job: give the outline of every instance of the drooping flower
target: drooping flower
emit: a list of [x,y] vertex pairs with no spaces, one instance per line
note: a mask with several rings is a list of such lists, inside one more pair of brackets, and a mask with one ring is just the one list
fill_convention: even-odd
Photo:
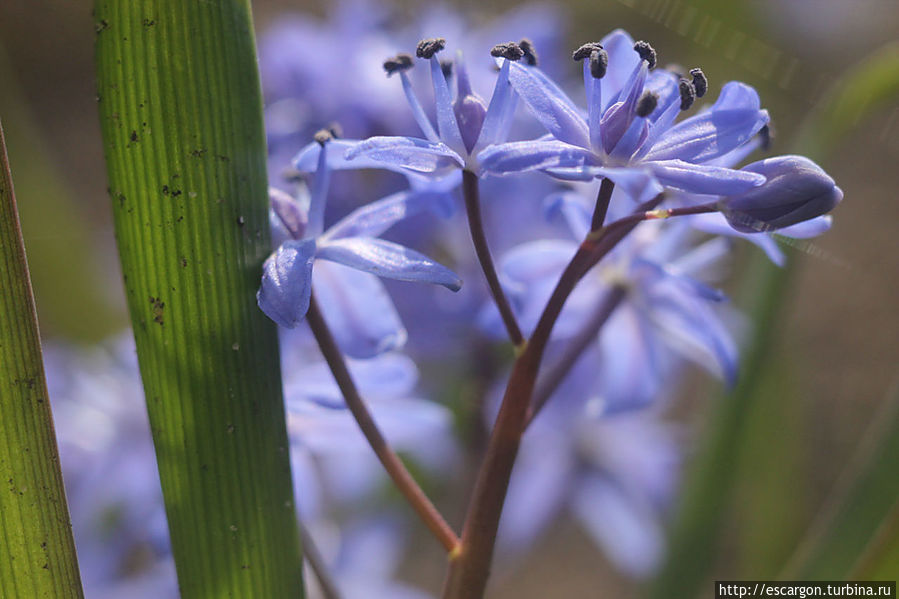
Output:
[[599,43],[585,44],[574,53],[575,60],[582,60],[588,109],[586,114],[553,82],[537,68],[514,63],[510,69],[510,82],[518,94],[554,138],[494,145],[481,155],[481,167],[489,173],[504,174],[539,169],[561,178],[588,180],[598,176],[611,179],[635,201],[644,203],[667,187],[699,194],[731,195],[745,192],[765,182],[762,174],[706,164],[749,141],[768,121],[768,113],[760,108],[759,97],[753,89],[739,82],[726,83],[717,101],[707,110],[675,124],[676,117],[706,91],[708,84],[700,68],[691,70],[689,80],[663,70],[652,70],[657,59],[654,50],[645,42],[634,42],[628,34],[617,29]]
[[[322,131],[318,167],[307,206],[281,193],[272,193],[272,216],[276,228],[285,239],[265,263],[261,287],[257,295],[260,308],[278,324],[290,328],[297,326],[308,310],[312,289],[313,262],[317,259],[326,260],[373,275],[406,281],[427,282],[442,285],[452,290],[460,289],[461,280],[447,268],[404,246],[377,237],[398,221],[415,212],[434,208],[434,196],[430,194],[405,193],[395,194],[356,210],[324,231],[324,211],[330,174],[327,158],[331,135]],[[366,286],[370,289],[380,286],[375,282]],[[359,292],[348,287],[347,292]]]

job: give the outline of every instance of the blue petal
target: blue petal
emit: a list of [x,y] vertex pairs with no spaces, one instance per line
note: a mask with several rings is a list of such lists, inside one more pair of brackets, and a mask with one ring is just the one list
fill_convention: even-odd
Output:
[[417,172],[445,174],[446,169],[463,166],[464,162],[460,155],[441,142],[431,142],[423,139],[407,137],[375,136],[367,139],[352,147],[346,154],[347,160],[351,162],[359,158],[378,164],[383,168],[406,169]]
[[552,218],[556,213],[560,213],[565,220],[571,232],[575,239],[584,239],[589,232],[591,224],[593,207],[588,204],[584,196],[576,192],[558,192],[550,195],[544,201],[544,208],[547,219]]
[[608,54],[609,62],[606,74],[601,80],[602,94],[605,99],[607,106],[616,101],[619,94],[633,72],[640,62],[640,57],[634,50],[634,40],[628,33],[618,28],[606,36],[600,42]]
[[591,151],[578,146],[555,140],[549,141],[534,141],[512,142],[489,147],[478,155],[478,160],[482,171],[498,175],[562,167],[580,167],[596,163],[596,159]]
[[425,282],[442,285],[454,291],[460,290],[462,282],[459,277],[450,270],[419,253],[398,244],[375,238],[358,237],[332,240],[321,246],[317,254],[319,258],[336,262],[383,277],[406,281]]
[[279,189],[270,186],[269,191],[270,210],[269,218],[273,241],[276,246],[289,239],[301,239],[304,235],[306,230],[308,203],[305,207],[302,202]]
[[585,148],[590,148],[589,128],[581,112],[560,88],[535,67],[524,66],[513,62],[510,67],[510,80],[515,90],[529,107],[536,118],[554,137],[561,141]]
[[522,446],[515,470],[510,481],[499,532],[499,542],[504,549],[519,552],[527,551],[531,545],[561,511],[563,507],[576,471],[575,454],[568,438],[563,435],[544,435],[527,437]]
[[404,92],[413,113],[413,117],[416,121],[426,138],[430,141],[436,142],[439,141],[439,137],[421,105],[413,90],[407,74],[404,70],[400,74]]
[[439,135],[442,140],[460,156],[467,154],[453,108],[452,99],[441,65],[435,56],[429,59],[435,95],[435,104]]
[[406,191],[392,194],[355,210],[332,226],[323,237],[327,239],[336,239],[350,237],[377,237],[398,222],[415,214],[428,210],[444,215],[452,208],[446,206],[450,199],[448,194],[440,192],[425,192]]
[[830,230],[833,220],[832,216],[828,215],[823,215],[818,217],[779,229],[777,235],[799,239],[804,239],[816,237]]
[[257,303],[264,313],[281,326],[292,328],[296,327],[308,311],[311,293],[311,282],[313,259],[316,249],[315,240],[303,240],[299,241],[289,240],[284,243],[264,263],[261,287],[257,294]]
[[632,302],[624,301],[613,313],[601,331],[598,344],[602,355],[599,371],[599,391],[604,403],[604,413],[615,413],[645,407],[659,398],[662,383],[667,373],[657,337],[650,329],[650,322],[634,308]]
[[510,61],[503,59],[503,64],[496,80],[494,89],[483,125],[477,142],[471,154],[476,154],[484,148],[492,144],[504,141],[503,135],[506,123],[510,118],[515,105],[515,95],[509,80]]
[[658,565],[664,551],[665,533],[659,516],[644,497],[630,493],[624,487],[617,485],[611,480],[596,473],[589,473],[582,481],[575,491],[571,500],[572,511],[584,525],[591,536],[601,547],[611,562],[632,576],[643,577],[649,576]]
[[704,195],[732,195],[741,193],[765,183],[765,177],[757,173],[712,166],[693,164],[680,160],[652,161],[646,164],[663,185],[692,193]]
[[698,298],[692,286],[685,286],[675,278],[666,277],[657,281],[648,292],[648,300],[650,308],[649,317],[665,337],[667,343],[686,357],[733,385],[736,380],[738,364],[737,348],[733,338],[707,302]]
[[[649,170],[641,168],[624,168],[587,166],[580,170],[580,174],[592,177],[607,177],[616,184],[616,189],[620,189],[633,201],[639,204],[647,201],[653,198],[663,191],[663,187]],[[578,173],[572,168],[566,173],[566,169],[552,169],[551,174],[569,174],[573,177]]]
[[348,355],[354,358],[370,358],[385,352],[401,348],[406,342],[407,334],[394,305],[382,283],[376,276],[337,264],[320,261],[316,266],[313,278],[318,301],[340,348]]
[[[328,142],[329,149],[327,155],[328,167],[332,170],[361,169],[369,169],[373,168],[380,169],[388,168],[383,164],[373,160],[361,158],[354,160],[346,160],[345,154],[362,140],[348,139],[335,139]],[[322,146],[316,142],[312,142],[300,150],[293,159],[293,166],[302,173],[312,173],[316,171],[318,166],[319,156]]]
[[649,160],[680,159],[695,162],[706,162],[734,150],[752,138],[769,120],[767,111],[758,109],[758,96],[752,88],[737,82],[729,82],[724,88],[714,106],[708,111],[689,118],[676,125],[663,135],[647,154]]
[[704,214],[687,217],[689,224],[698,230],[712,234],[745,239],[762,249],[772,263],[782,267],[785,263],[785,256],[775,240],[771,235],[754,233],[742,233],[731,227],[724,215],[720,213]]
[[[380,354],[375,358],[359,360],[353,359],[347,360],[348,367],[361,394],[368,398],[404,397],[411,393],[418,379],[417,369],[413,361],[403,354],[396,352]],[[283,372],[290,373],[285,377],[284,394],[289,409],[292,403],[307,401],[312,401],[326,407],[345,409],[346,405],[329,367],[324,361],[311,362],[306,360],[295,364],[285,364]],[[320,294],[321,287],[316,280],[316,295]]]

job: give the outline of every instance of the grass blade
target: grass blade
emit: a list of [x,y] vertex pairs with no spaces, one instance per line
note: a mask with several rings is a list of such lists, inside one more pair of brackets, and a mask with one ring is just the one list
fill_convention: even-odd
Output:
[[36,314],[3,134],[0,125],[0,475],[4,484],[0,496],[0,586],[3,596],[45,598],[81,598],[82,592],[74,545],[63,485],[44,372]]

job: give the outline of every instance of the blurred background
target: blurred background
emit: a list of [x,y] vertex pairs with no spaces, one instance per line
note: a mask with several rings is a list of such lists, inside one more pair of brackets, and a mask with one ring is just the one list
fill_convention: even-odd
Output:
[[[570,47],[599,38],[618,26],[653,44],[662,60],[701,66],[712,82],[739,79],[757,88],[772,117],[775,153],[809,152],[833,177],[846,193],[829,234],[784,249],[797,263],[773,331],[776,343],[767,349],[776,364],[776,383],[766,384],[745,425],[756,433],[735,465],[741,473],[718,568],[732,579],[782,563],[827,497],[881,405],[899,389],[899,256],[897,245],[899,214],[899,95],[850,94],[835,135],[802,127],[807,118],[825,110],[828,99],[845,92],[844,77],[872,55],[899,52],[899,3],[895,0],[610,0],[558,3]],[[95,97],[93,57],[94,24],[89,0],[3,0],[0,4],[0,115],[6,133],[43,336],[55,339],[95,342],[121,330],[128,323],[118,271]],[[633,586],[604,562],[595,548],[575,526],[565,520],[543,541],[542,550],[524,563],[498,573],[495,597],[597,596],[599,585],[612,589],[612,596],[629,596]],[[327,14],[328,2],[253,1],[259,39],[288,13]],[[405,566],[404,577],[430,588],[442,573],[441,557],[425,550]],[[475,24],[517,7],[515,3],[483,3],[460,2]],[[407,2],[396,6],[397,18],[414,18],[418,5]],[[718,392],[701,382],[689,388],[697,394],[714,395]]]

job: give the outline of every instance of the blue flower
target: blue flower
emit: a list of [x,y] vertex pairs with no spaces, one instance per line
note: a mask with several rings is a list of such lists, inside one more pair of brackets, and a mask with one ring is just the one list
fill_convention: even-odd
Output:
[[[586,276],[572,294],[555,327],[554,339],[558,341],[573,337],[581,331],[602,298],[615,287],[624,290],[623,298],[598,336],[599,393],[608,413],[642,407],[654,401],[665,386],[671,383],[670,376],[682,358],[689,359],[732,385],[737,375],[737,348],[730,332],[717,313],[716,307],[725,299],[724,295],[701,281],[730,250],[726,240],[717,238],[695,246],[690,224],[685,220],[646,222],[620,243],[605,260]],[[577,242],[561,239],[546,239],[522,244],[504,255],[498,264],[501,280],[525,330],[533,328],[560,274],[577,249]],[[575,238],[580,239],[589,231],[591,216],[589,202],[577,192],[567,192],[548,197],[548,210],[564,217]],[[498,331],[497,315],[489,306],[482,315],[482,322],[493,334]],[[615,196],[610,213],[620,208]]]
[[642,577],[648,576],[659,563],[664,551],[666,520],[676,492],[682,453],[676,427],[662,420],[658,410],[645,410],[611,415],[603,413],[598,391],[595,386],[597,375],[594,352],[585,353],[558,394],[567,401],[551,404],[533,423],[523,441],[517,463],[511,479],[498,537],[500,549],[513,555],[530,546],[565,510],[572,514],[612,563],[628,575]]
[[[325,260],[378,276],[401,280],[435,283],[457,291],[462,281],[447,268],[404,246],[377,237],[397,222],[411,214],[434,206],[433,194],[406,192],[392,195],[356,210],[324,231],[324,211],[330,172],[327,162],[329,135],[324,136],[318,158],[318,169],[313,182],[308,204],[277,192],[272,193],[272,212],[273,228],[284,240],[263,266],[262,284],[257,296],[259,307],[275,322],[289,328],[296,327],[306,314],[311,297],[313,262],[317,259]],[[383,316],[379,313],[368,314],[370,321]],[[348,287],[345,292],[359,294],[361,290]],[[369,302],[370,296],[359,296],[358,301]]]
[[732,195],[745,192],[766,181],[762,174],[705,164],[747,143],[768,122],[768,113],[760,108],[759,97],[753,89],[739,82],[726,83],[713,107],[674,125],[676,117],[706,91],[707,82],[700,69],[691,70],[691,82],[665,70],[650,71],[656,62],[655,52],[646,42],[634,42],[628,34],[617,29],[597,44],[587,44],[574,53],[575,59],[583,60],[588,110],[586,114],[552,81],[537,68],[516,63],[510,66],[510,83],[554,139],[498,144],[484,151],[480,158],[482,168],[489,173],[502,174],[540,169],[560,178],[588,180],[598,176],[611,179],[635,201],[644,202],[668,187],[700,194]]
[[[414,117],[425,138],[402,136],[380,136],[369,138],[349,148],[344,157],[352,164],[360,158],[380,163],[382,167],[438,175],[454,169],[464,169],[476,173],[480,172],[478,154],[491,145],[502,142],[507,138],[512,122],[517,99],[509,83],[510,63],[525,57],[528,51],[514,43],[495,47],[492,53],[502,62],[489,105],[472,90],[466,67],[459,53],[452,67],[455,71],[456,91],[455,100],[451,94],[443,68],[435,55],[446,46],[443,38],[421,40],[416,52],[417,57],[428,60],[434,92],[437,127],[435,128],[416,95],[406,72],[413,64],[412,56],[401,54],[385,62],[384,66],[389,75],[398,73]],[[363,161],[357,165],[363,169],[369,164]],[[530,48],[529,43],[523,40],[524,48]]]

